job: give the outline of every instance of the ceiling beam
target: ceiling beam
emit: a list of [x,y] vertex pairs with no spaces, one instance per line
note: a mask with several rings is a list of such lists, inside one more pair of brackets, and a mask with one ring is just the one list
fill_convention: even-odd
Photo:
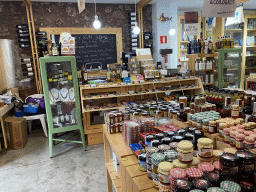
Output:
[[145,6],[151,2],[153,0],[139,0],[141,1],[137,3],[137,8],[141,8]]
[[247,0],[238,0],[237,3],[238,4],[239,4],[249,1]]

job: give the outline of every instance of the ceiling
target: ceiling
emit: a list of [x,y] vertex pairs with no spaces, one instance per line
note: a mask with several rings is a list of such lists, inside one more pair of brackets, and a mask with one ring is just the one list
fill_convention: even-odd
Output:
[[[179,9],[184,10],[190,9],[197,8],[199,9],[203,7],[203,1],[205,0],[153,0],[151,3],[151,4],[159,1],[165,1],[169,3],[172,2],[174,6],[175,5],[179,7]],[[96,0],[97,3],[106,3],[113,4],[111,3],[120,4],[134,4],[135,2],[135,0]],[[250,0],[246,2],[244,4],[244,9],[256,9],[256,0]],[[77,0],[33,0],[31,1],[44,2],[77,2]],[[93,3],[96,1],[92,0],[85,0],[86,3]],[[9,0],[0,0],[1,1],[11,1]],[[139,2],[141,0],[136,0],[136,2]],[[185,5],[187,6],[184,6]]]

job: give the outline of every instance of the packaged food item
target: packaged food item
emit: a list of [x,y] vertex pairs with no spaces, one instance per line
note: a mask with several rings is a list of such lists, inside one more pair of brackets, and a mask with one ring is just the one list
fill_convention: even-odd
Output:
[[205,172],[213,172],[214,170],[214,166],[211,164],[207,162],[202,162],[198,164],[198,168],[204,173]]
[[158,171],[157,171],[158,169],[158,165],[165,160],[165,156],[161,153],[154,153],[153,155],[152,153],[151,160],[152,164],[153,178],[153,183],[156,188],[160,187],[159,186],[159,182]]
[[152,118],[141,118],[139,122],[140,122],[140,128],[142,133],[145,132],[149,132],[154,131],[155,124],[155,120]]
[[193,182],[192,181],[194,187],[203,191],[207,191],[207,190],[210,186],[210,185],[209,181],[208,181],[204,179],[194,179]]
[[164,184],[168,184],[170,183],[169,176],[170,171],[173,167],[173,164],[168,162],[161,162],[158,167],[158,173],[159,181]]
[[193,160],[193,144],[189,141],[182,141],[178,143],[177,152],[178,150],[178,160],[182,162],[183,163],[191,163]]
[[239,167],[239,171],[240,173],[244,173],[249,174],[254,172],[255,168],[255,158],[254,154],[248,151],[241,150],[236,152],[236,156],[239,158],[238,163]]
[[222,167],[220,161],[215,161],[214,163],[213,161],[214,170],[218,173],[222,172]]
[[215,186],[215,187],[219,186],[220,182],[219,174],[216,172],[206,172],[203,174],[203,178],[208,181],[210,182],[211,186]]
[[176,151],[172,150],[168,150],[164,152],[165,158],[166,161],[171,162],[173,162],[176,158],[177,160],[178,153]]
[[241,187],[236,183],[232,181],[223,181],[222,183],[221,181],[220,187],[224,190],[228,192],[241,192]]
[[224,192],[226,191],[218,187],[211,187],[206,191],[209,192]]
[[152,163],[151,159],[151,155],[158,152],[160,150],[158,148],[154,147],[147,147],[146,150],[146,159],[147,163],[151,165]]
[[146,172],[147,170],[146,154],[147,153],[143,153],[138,155],[139,167],[140,170]]
[[182,179],[179,179],[174,182],[175,188],[175,192],[189,192],[192,188],[192,183],[190,181]]
[[197,157],[193,157],[193,161],[189,164],[189,168],[197,168],[198,164],[201,162],[199,158]]
[[186,173],[188,177],[189,180],[192,181],[193,181],[194,179],[201,178],[203,177],[203,173],[200,169],[196,168],[188,168],[186,171]]
[[151,143],[154,138],[154,136],[152,135],[146,135],[145,138],[145,145],[147,146],[151,146]]
[[140,127],[138,123],[134,121],[126,121],[124,122],[123,123],[123,131],[124,129],[123,133],[124,139],[127,144],[128,145],[132,144],[137,143],[139,142],[139,138],[138,136],[140,132]]
[[237,133],[236,136],[236,149],[239,150],[243,150],[244,148],[244,143],[245,135],[243,134]]
[[200,157],[207,158],[211,158],[213,155],[213,141],[211,139],[205,138],[202,138],[198,139],[198,153]]
[[230,153],[235,154],[237,150],[233,148],[225,148],[223,151],[226,153]]
[[159,145],[158,148],[160,153],[164,153],[165,151],[170,150],[170,146],[165,144],[161,144],[163,145]]
[[239,160],[237,156],[235,154],[229,153],[223,153],[220,158],[220,161],[222,168],[223,173],[231,174],[235,176],[238,172],[238,160]]

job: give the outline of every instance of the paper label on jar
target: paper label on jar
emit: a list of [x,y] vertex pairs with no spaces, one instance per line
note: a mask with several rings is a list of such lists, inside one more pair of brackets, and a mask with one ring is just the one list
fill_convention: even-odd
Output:
[[245,165],[241,167],[241,170],[247,172],[254,171],[254,164],[250,164],[252,165]]
[[173,115],[173,119],[176,119],[177,121],[177,115]]
[[193,153],[192,152],[190,153],[182,153],[178,152],[178,159],[183,162],[188,162],[193,160]]
[[166,184],[170,183],[169,176],[168,175],[164,175],[160,173],[158,173],[159,181]]
[[239,117],[239,111],[236,111],[232,110],[231,112],[231,116],[238,117]]
[[240,148],[244,148],[244,143],[242,142],[236,141],[236,144],[235,144],[237,148],[242,149]]
[[209,132],[214,132],[214,126],[209,126]]
[[200,148],[198,152],[200,156],[205,157],[212,157],[213,155],[213,150],[211,149],[206,149],[202,148],[201,150]]
[[202,129],[205,131],[209,130],[208,129],[208,126],[202,125]]
[[153,180],[153,182],[157,187],[159,184],[159,179],[158,174],[154,173],[153,174],[153,178],[152,176]]

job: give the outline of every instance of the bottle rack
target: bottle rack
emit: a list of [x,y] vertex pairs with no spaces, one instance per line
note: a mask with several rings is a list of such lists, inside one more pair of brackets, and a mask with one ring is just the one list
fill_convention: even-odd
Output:
[[[101,140],[95,141],[96,138],[102,138],[103,124],[92,125],[92,113],[99,112],[106,112],[110,110],[116,110],[125,106],[121,105],[121,101],[131,101],[142,100],[155,97],[157,96],[158,98],[163,97],[167,94],[174,92],[179,92],[184,91],[188,92],[192,94],[199,94],[204,92],[202,84],[200,78],[192,78],[188,79],[184,79],[178,80],[179,79],[159,80],[158,82],[148,81],[144,83],[132,84],[124,84],[126,85],[116,83],[102,84],[97,85],[97,87],[92,87],[88,85],[81,85],[80,88],[81,101],[83,117],[84,127],[84,131],[88,136],[88,145],[98,144],[104,142]],[[102,107],[96,108],[90,105],[92,103],[99,106],[103,103],[109,104]],[[162,88],[167,86],[171,86],[173,88],[170,90],[163,90]],[[190,84],[190,87],[185,86]],[[107,107],[112,105],[114,107]]]

